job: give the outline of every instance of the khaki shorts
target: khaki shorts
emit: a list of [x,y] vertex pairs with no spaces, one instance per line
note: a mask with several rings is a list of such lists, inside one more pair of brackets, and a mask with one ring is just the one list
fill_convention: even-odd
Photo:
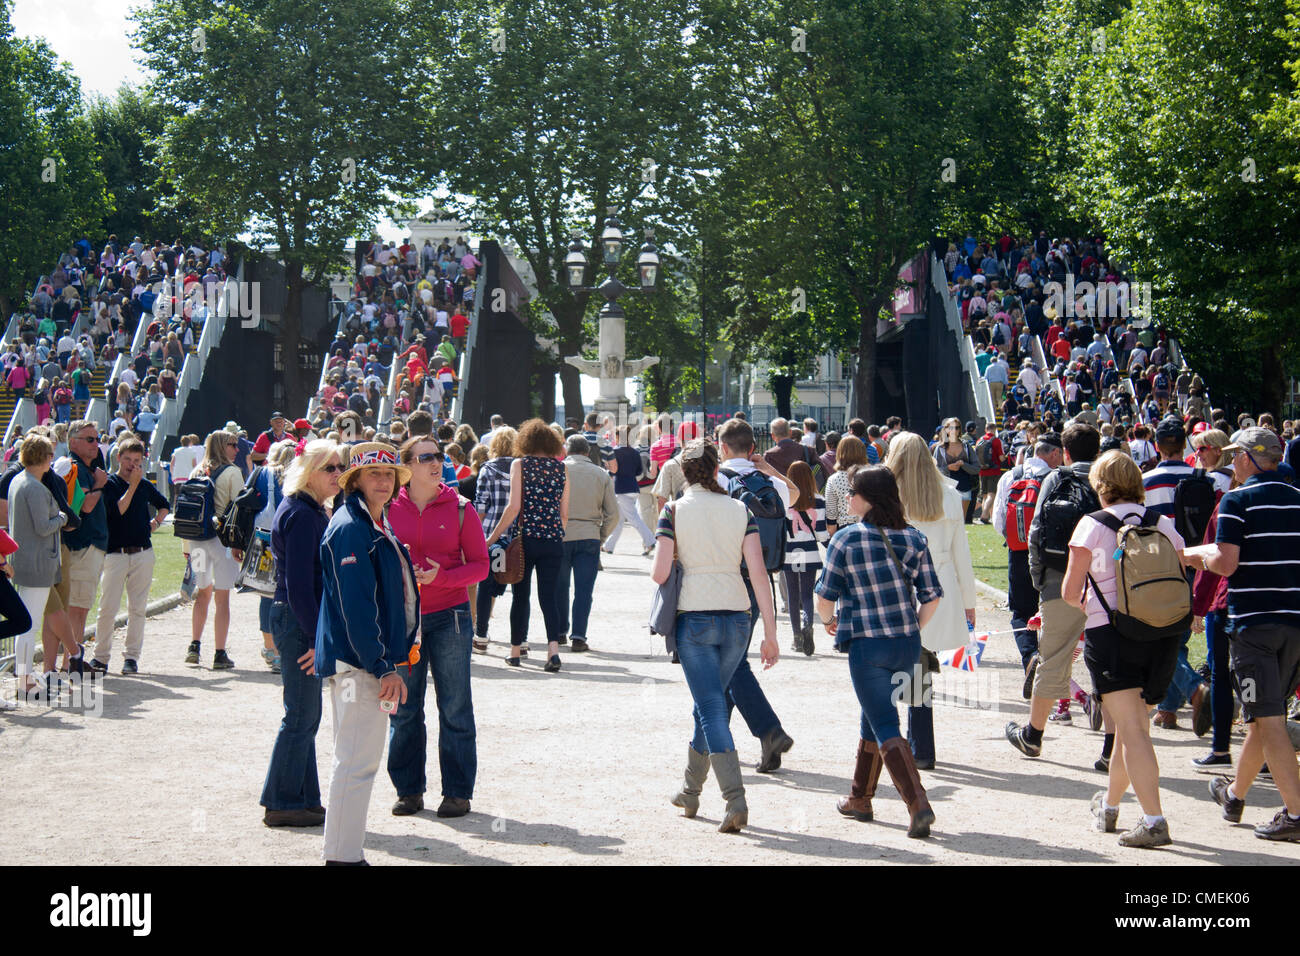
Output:
[[1033,696],[1053,700],[1070,697],[1070,680],[1075,649],[1080,646],[1079,639],[1084,630],[1086,619],[1084,612],[1067,604],[1064,600],[1058,598],[1040,603],[1042,627],[1039,633],[1038,652],[1040,659],[1034,679]]
[[62,580],[56,587],[63,607],[88,609],[94,604],[106,555],[105,551],[92,545],[82,549],[73,551],[62,545]]
[[979,475],[980,494],[995,495],[1000,478],[1000,474],[995,474],[991,475]]

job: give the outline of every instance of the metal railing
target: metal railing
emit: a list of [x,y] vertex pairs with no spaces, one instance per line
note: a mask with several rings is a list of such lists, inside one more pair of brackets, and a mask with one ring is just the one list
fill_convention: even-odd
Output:
[[[316,390],[309,400],[306,418],[311,422],[320,406],[319,395],[327,383],[331,371],[329,364],[331,353],[328,346],[322,362],[321,372]],[[346,304],[337,298],[333,298],[331,304],[338,316],[336,327],[336,338],[345,331],[347,318],[346,311]]]
[[467,395],[465,377],[471,367],[470,356],[477,340],[486,283],[486,269],[482,268],[476,282],[475,291],[475,304],[470,319],[466,348],[460,357],[456,371],[459,381],[454,399],[451,405],[451,417],[458,422],[462,422],[465,400]]
[[178,381],[175,400],[164,398],[155,427],[151,434],[146,472],[157,475],[166,441],[177,433],[189,393],[201,383],[209,354],[222,340],[231,308],[231,303],[237,303],[244,274],[244,262],[242,258],[234,275],[228,275],[222,286],[215,315],[210,315],[205,321],[196,352],[186,356]]

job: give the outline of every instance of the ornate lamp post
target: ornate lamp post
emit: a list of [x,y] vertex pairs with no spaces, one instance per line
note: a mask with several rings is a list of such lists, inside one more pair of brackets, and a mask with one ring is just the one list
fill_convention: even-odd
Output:
[[[589,360],[576,356],[567,356],[564,361],[586,375],[599,378],[601,391],[594,404],[596,413],[609,415],[619,424],[626,423],[629,400],[624,393],[626,377],[635,377],[659,362],[658,356],[646,356],[637,360],[626,360],[625,355],[626,336],[625,314],[616,301],[629,289],[613,276],[622,255],[624,236],[615,209],[610,207],[599,240],[607,273],[605,279],[595,288],[583,286],[588,260],[581,240],[575,237],[564,263],[564,278],[573,291],[599,292],[606,300],[599,313],[599,359]],[[637,259],[641,291],[654,292],[660,263],[657,249],[651,241],[652,231],[646,229],[646,240]]]

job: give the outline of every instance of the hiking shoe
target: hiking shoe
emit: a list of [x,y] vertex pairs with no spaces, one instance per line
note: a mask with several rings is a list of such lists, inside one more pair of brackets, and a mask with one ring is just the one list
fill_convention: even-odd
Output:
[[1026,674],[1022,690],[1023,699],[1030,700],[1033,696],[1032,691],[1034,679],[1040,658],[1036,651],[1032,656],[1026,668]]
[[1100,699],[1094,694],[1084,694],[1081,703],[1084,713],[1088,716],[1089,728],[1093,731],[1100,731],[1103,727],[1104,722]]
[[1014,747],[1025,755],[1031,757],[1039,757],[1042,751],[1041,744],[1032,744],[1025,738],[1023,729],[1012,720],[1005,726],[1005,733],[1008,740]]
[[1232,757],[1228,754],[1216,754],[1212,752],[1201,757],[1193,758],[1190,762],[1193,767],[1203,772],[1218,772],[1232,767]]
[[1094,769],[1100,772],[1107,773],[1109,772],[1110,758],[1103,755],[1098,758],[1094,765]]
[[201,646],[199,641],[192,641],[189,646],[185,659],[186,664],[198,665],[200,662],[200,648]]
[[1211,729],[1213,722],[1210,687],[1206,684],[1202,684],[1193,694],[1190,701],[1193,717],[1193,732],[1198,737],[1202,737]]
[[1072,718],[1069,706],[1069,701],[1058,701],[1057,709],[1048,716],[1049,721],[1065,724],[1072,724]]
[[393,806],[391,811],[392,815],[397,816],[412,815],[422,811],[424,808],[423,794],[416,794],[414,795],[400,796]]
[[1106,833],[1116,832],[1119,808],[1110,809],[1105,807],[1105,801],[1106,791],[1102,790],[1097,792],[1091,800],[1091,810],[1097,829]]
[[281,672],[281,662],[280,655],[272,649],[263,647],[260,652],[263,659],[269,667],[272,673],[277,674]]
[[486,639],[481,640],[476,638],[472,642],[472,651],[474,654],[485,655],[487,654],[489,645]]
[[1210,793],[1215,802],[1223,808],[1222,816],[1226,820],[1233,823],[1240,823],[1245,805],[1244,799],[1238,799],[1231,796],[1227,790],[1232,781],[1227,776],[1218,776],[1211,780],[1209,784]]
[[138,674],[138,669],[137,662],[133,659],[124,659],[123,666],[121,672],[124,675],[134,675]]
[[781,767],[781,755],[792,748],[794,741],[779,725],[761,738],[761,753],[760,760],[756,767],[756,772],[763,773],[770,773]]
[[1300,819],[1294,819],[1289,816],[1285,808],[1277,812],[1270,822],[1256,826],[1253,831],[1258,838],[1279,841],[1300,841]]
[[1157,710],[1152,720],[1153,726],[1164,729],[1178,729],[1175,711]]
[[581,653],[589,651],[589,646],[586,640],[582,638],[574,638],[571,643],[571,651],[575,653]]
[[212,670],[227,670],[234,669],[235,663],[229,657],[224,649],[220,649],[215,651]]
[[1127,847],[1151,848],[1172,844],[1167,820],[1162,819],[1151,827],[1142,818],[1134,828],[1121,834],[1119,838],[1119,845]]

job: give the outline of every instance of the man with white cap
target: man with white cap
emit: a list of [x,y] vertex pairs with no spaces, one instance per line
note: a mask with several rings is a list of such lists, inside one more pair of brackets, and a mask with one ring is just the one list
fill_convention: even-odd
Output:
[[1266,760],[1285,805],[1270,821],[1254,827],[1257,838],[1300,842],[1300,770],[1285,726],[1287,702],[1300,682],[1300,552],[1294,543],[1300,536],[1300,493],[1277,470],[1283,455],[1281,440],[1268,428],[1246,427],[1225,450],[1232,453],[1235,476],[1242,484],[1221,497],[1216,544],[1186,550],[1187,555],[1204,569],[1228,578],[1228,626],[1233,635],[1229,653],[1247,732],[1238,760],[1236,780],[1219,777],[1210,783],[1211,793],[1229,822],[1240,822],[1248,790]]

